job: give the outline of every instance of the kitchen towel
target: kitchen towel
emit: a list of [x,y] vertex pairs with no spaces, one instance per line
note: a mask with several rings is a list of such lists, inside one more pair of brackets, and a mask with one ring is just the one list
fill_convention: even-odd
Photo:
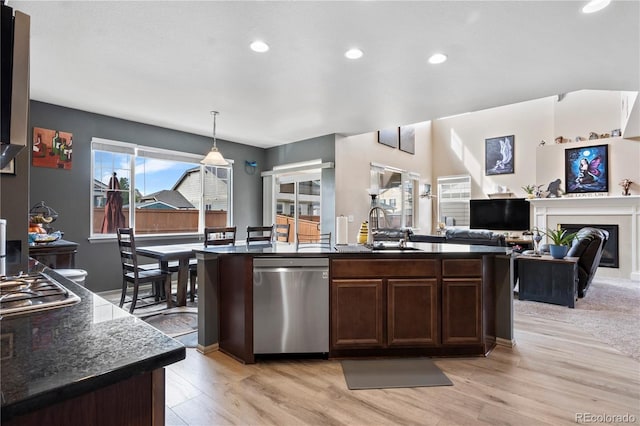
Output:
[[348,218],[342,215],[336,218],[336,245],[344,245],[348,244]]

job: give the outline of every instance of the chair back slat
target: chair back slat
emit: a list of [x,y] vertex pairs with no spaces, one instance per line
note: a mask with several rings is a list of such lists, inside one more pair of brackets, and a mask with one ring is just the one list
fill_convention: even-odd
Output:
[[269,244],[272,242],[273,234],[273,225],[269,226],[247,226],[247,235],[246,244],[251,245],[252,243],[263,244]]
[[275,235],[275,241],[284,242],[289,242],[290,234],[290,224],[286,223],[287,224],[276,224],[275,227],[274,231]]
[[296,242],[296,249],[298,250],[308,248],[332,249],[331,240],[331,232],[328,233],[323,233],[310,235],[297,233]]
[[236,227],[234,226],[232,227],[206,227],[204,230],[204,243],[205,247],[216,245],[235,245],[236,233]]

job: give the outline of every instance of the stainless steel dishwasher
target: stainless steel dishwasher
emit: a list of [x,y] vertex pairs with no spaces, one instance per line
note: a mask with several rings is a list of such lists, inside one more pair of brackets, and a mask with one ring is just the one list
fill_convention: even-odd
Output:
[[328,258],[255,258],[253,270],[253,341],[255,354],[303,353],[325,353],[329,351],[329,299]]

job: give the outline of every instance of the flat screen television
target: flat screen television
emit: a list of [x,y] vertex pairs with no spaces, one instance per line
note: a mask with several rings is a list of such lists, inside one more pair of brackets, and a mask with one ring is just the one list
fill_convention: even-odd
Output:
[[507,198],[503,199],[474,199],[470,200],[470,229],[482,229],[502,231],[522,231],[529,230],[530,226],[530,203],[523,198]]

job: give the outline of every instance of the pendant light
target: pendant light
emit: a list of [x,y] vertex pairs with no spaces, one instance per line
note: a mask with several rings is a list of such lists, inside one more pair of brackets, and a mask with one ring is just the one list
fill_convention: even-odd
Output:
[[213,146],[210,151],[201,161],[201,163],[206,165],[221,166],[228,166],[229,164],[224,158],[220,152],[217,147],[216,134],[216,116],[220,113],[217,111],[210,111],[213,116]]

